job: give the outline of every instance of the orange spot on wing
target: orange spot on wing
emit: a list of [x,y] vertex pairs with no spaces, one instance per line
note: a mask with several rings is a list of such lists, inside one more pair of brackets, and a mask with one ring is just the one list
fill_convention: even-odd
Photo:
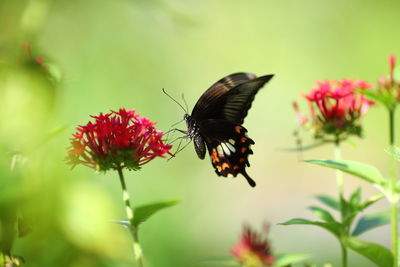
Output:
[[242,127],[240,126],[236,126],[235,129],[236,132],[239,133],[241,132]]
[[218,157],[217,152],[214,148],[212,151],[211,157],[212,155],[212,162],[214,163],[219,162],[219,158]]
[[219,165],[216,166],[218,172],[221,172],[222,170],[221,166]]
[[242,141],[243,143],[247,141],[247,138],[246,137],[242,137],[241,139],[241,143]]
[[239,169],[240,167],[238,165],[234,165],[233,168],[235,170]]
[[230,167],[228,163],[224,162],[222,165],[222,169],[225,170],[225,169]]
[[244,153],[246,152],[247,148],[246,147],[242,147],[241,152]]
[[245,158],[240,158],[239,161],[241,163],[245,162]]

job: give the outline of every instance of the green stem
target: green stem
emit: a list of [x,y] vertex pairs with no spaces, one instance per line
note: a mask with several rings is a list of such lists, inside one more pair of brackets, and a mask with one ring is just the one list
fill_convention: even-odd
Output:
[[134,213],[130,203],[130,197],[126,187],[126,185],[121,166],[118,166],[117,169],[119,176],[123,193],[123,199],[125,204],[126,212],[130,225],[129,229],[133,240],[133,248],[136,262],[139,267],[143,267],[144,266],[143,261],[143,256],[142,249],[139,242],[138,234],[138,230],[134,225]]
[[342,265],[343,267],[347,267],[347,251],[346,246],[342,243],[344,242],[341,242],[342,258]]
[[[396,267],[398,266],[398,237],[397,239],[398,231],[398,221],[397,216],[398,197],[396,191],[396,179],[395,164],[395,160],[393,156],[391,158],[390,170],[391,186],[391,197],[390,201],[391,209],[391,223],[392,245],[392,252],[394,261],[393,266]],[[395,145],[394,138],[395,129],[394,124],[394,110],[389,110],[389,116],[390,148],[393,149]]]
[[[344,200],[343,193],[344,189],[343,174],[340,170],[336,170],[336,179],[337,185],[340,204],[341,217],[341,221],[343,224],[344,220],[344,206],[343,202]],[[342,267],[347,267],[347,249],[345,245],[342,240],[340,238],[340,242],[342,254]],[[335,142],[335,160],[340,160],[342,159],[339,139],[337,138]],[[347,228],[343,228],[342,231],[343,231],[342,235],[347,235]]]
[[[339,196],[339,199],[342,199],[343,195],[344,186],[343,183],[343,174],[340,170],[336,170],[336,179]],[[341,160],[342,158],[341,154],[340,143],[339,142],[335,142],[335,160]]]

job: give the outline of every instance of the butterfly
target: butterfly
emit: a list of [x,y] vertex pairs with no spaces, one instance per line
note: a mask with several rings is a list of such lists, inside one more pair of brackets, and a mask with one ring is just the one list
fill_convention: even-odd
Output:
[[246,167],[250,166],[248,156],[253,153],[250,147],[255,142],[247,136],[247,130],[242,125],[245,118],[257,93],[274,75],[268,75],[257,77],[251,73],[236,73],[227,76],[214,83],[199,99],[193,109],[191,115],[185,113],[184,117],[187,127],[186,135],[193,141],[196,153],[200,159],[204,159],[207,149],[210,156],[212,164],[218,176],[229,177],[236,177],[239,173],[243,175],[252,187],[256,186],[255,181],[246,173]]

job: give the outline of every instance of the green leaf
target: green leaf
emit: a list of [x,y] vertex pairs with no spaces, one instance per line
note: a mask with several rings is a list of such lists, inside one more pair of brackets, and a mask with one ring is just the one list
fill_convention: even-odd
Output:
[[324,195],[318,195],[314,197],[324,204],[331,208],[335,210],[340,210],[340,204],[338,200],[332,197]]
[[363,210],[371,205],[375,203],[381,199],[385,197],[385,195],[381,193],[377,193],[379,194],[376,194],[371,197],[360,205],[360,209]]
[[130,228],[131,224],[130,224],[129,220],[112,220],[113,223],[119,224],[128,228]]
[[340,170],[346,173],[353,175],[362,179],[368,182],[381,185],[385,185],[385,180],[377,168],[373,166],[366,164],[358,162],[346,160],[307,160],[306,162],[335,169]]
[[280,254],[276,255],[276,262],[271,266],[276,267],[280,267],[289,266],[293,264],[301,262],[311,257],[310,256],[309,254],[299,253],[291,253],[289,254]]
[[280,150],[292,152],[300,151],[304,151],[312,149],[323,145],[328,143],[332,143],[334,141],[330,141],[322,140],[323,141],[315,142],[315,143],[304,146],[301,146],[293,148],[283,148]]
[[380,92],[376,90],[361,90],[359,91],[369,99],[375,102],[377,102],[385,106],[386,108],[391,109],[392,109],[393,105],[396,101],[396,100],[393,95],[388,93],[382,92]]
[[214,265],[231,266],[242,266],[236,260],[231,257],[220,257],[216,258],[211,258],[200,261],[200,264],[210,265]]
[[349,248],[358,253],[364,256],[379,266],[386,267],[393,266],[393,259],[391,251],[385,247],[375,243],[371,243],[360,240],[354,237],[348,237],[345,241],[345,245]]
[[350,203],[353,208],[358,209],[360,201],[361,201],[361,189],[359,188],[357,188],[352,194],[350,198]]
[[386,152],[397,160],[400,161],[400,148],[398,147],[388,147],[390,148],[386,148],[385,151]]
[[310,208],[309,206],[309,210],[311,210],[315,215],[319,217],[323,220],[327,222],[335,222],[335,220],[331,214],[326,210],[315,206],[311,206]]
[[312,221],[305,219],[299,218],[295,218],[283,223],[279,223],[279,225],[315,225],[323,228],[327,230],[337,237],[339,238],[340,234],[340,229],[341,225],[339,223],[333,222],[326,222]]
[[145,205],[137,207],[134,210],[134,216],[133,225],[134,227],[138,227],[139,225],[145,221],[154,214],[159,211],[166,208],[171,207],[179,203],[181,201],[177,200],[173,200],[169,201],[164,201]]
[[367,231],[383,225],[389,224],[391,216],[390,211],[389,209],[388,211],[380,212],[372,214],[366,215],[360,218],[353,232],[352,233],[353,236],[357,236]]

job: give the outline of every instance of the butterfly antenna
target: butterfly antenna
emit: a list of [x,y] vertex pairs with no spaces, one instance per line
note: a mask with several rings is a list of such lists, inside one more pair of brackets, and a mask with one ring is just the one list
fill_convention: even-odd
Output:
[[[170,127],[173,127],[184,121],[184,119],[183,119],[179,121],[178,122],[171,125]],[[176,130],[176,129],[175,128],[175,130]]]
[[188,105],[186,101],[183,93],[182,92],[182,96],[181,96],[186,108],[186,114],[187,112],[187,115],[189,110]]
[[187,112],[185,109],[180,103],[167,93],[165,89],[163,88],[162,90],[165,95],[166,95],[172,100],[176,103],[183,109],[186,114]]

